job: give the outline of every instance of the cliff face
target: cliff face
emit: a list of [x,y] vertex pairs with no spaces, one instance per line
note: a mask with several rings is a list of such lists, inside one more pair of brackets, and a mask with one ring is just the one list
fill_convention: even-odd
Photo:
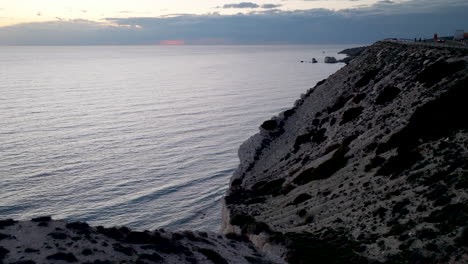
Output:
[[307,92],[296,102],[294,107],[263,123],[259,132],[244,143],[239,150],[240,165],[233,177],[225,201],[223,231],[241,233],[249,236],[256,245],[293,263],[446,263],[467,263],[468,179],[468,52],[464,50],[422,47],[380,42],[368,48],[345,67]]

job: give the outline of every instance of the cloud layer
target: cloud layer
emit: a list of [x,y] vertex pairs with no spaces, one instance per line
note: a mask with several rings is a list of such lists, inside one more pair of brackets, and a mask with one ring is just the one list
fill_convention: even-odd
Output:
[[261,6],[255,3],[249,2],[240,2],[242,3],[234,4],[226,4],[221,7],[226,9],[229,8],[243,9],[248,8],[252,9],[257,8],[269,9],[281,7],[283,5],[277,4],[265,4],[261,5]]
[[235,4],[226,4],[222,7],[225,8],[258,8],[259,6],[260,5],[250,2],[241,2],[243,3]]
[[464,29],[468,32],[468,20],[465,16],[468,12],[468,2],[464,0],[416,0],[398,4],[387,1],[367,7],[337,11],[318,9],[295,11],[279,11],[272,5],[262,6],[265,10],[235,15],[186,15],[152,18],[131,17],[127,18],[108,18],[106,23],[102,23],[83,20],[68,20],[40,23],[24,24],[0,28],[0,45],[116,45],[156,44],[166,40],[183,41],[188,44],[270,44],[281,43],[300,44],[323,43],[369,43],[382,39],[392,37],[408,38],[431,37],[436,31],[440,35],[452,35],[456,29]]

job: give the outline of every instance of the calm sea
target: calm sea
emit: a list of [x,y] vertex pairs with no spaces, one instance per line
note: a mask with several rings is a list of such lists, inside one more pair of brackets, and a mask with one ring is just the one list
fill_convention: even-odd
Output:
[[[348,46],[117,46],[113,47],[0,47],[0,218],[28,219],[35,216],[50,215],[57,219],[84,220],[96,225],[126,225],[138,229],[152,229],[156,228],[218,230],[220,225],[221,200],[228,185],[229,179],[238,164],[237,151],[240,144],[256,132],[261,122],[292,106],[294,101],[305,91],[340,68],[344,64],[323,64],[323,56],[332,55]],[[312,57],[318,58],[319,64],[300,63],[300,60],[310,61]]]

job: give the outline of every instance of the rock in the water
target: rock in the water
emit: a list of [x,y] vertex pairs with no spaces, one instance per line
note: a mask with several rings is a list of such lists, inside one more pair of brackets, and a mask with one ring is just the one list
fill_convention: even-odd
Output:
[[327,56],[324,58],[324,62],[327,63],[336,63],[338,62],[336,58],[335,57]]

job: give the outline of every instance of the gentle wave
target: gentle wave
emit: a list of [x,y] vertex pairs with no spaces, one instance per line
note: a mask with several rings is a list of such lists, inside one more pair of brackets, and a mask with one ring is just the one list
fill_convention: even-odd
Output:
[[298,62],[315,56],[319,60],[328,55],[334,55],[346,46],[191,46],[187,47],[5,47],[0,50],[1,69],[0,75],[0,175],[2,182],[0,193],[0,218],[9,217],[25,219],[41,215],[51,215],[56,218],[88,221],[97,225],[126,225],[139,229],[165,228],[219,230],[222,197],[228,187],[229,179],[238,164],[237,151],[239,145],[257,131],[262,121],[290,107],[299,95],[343,65],[311,64]]

